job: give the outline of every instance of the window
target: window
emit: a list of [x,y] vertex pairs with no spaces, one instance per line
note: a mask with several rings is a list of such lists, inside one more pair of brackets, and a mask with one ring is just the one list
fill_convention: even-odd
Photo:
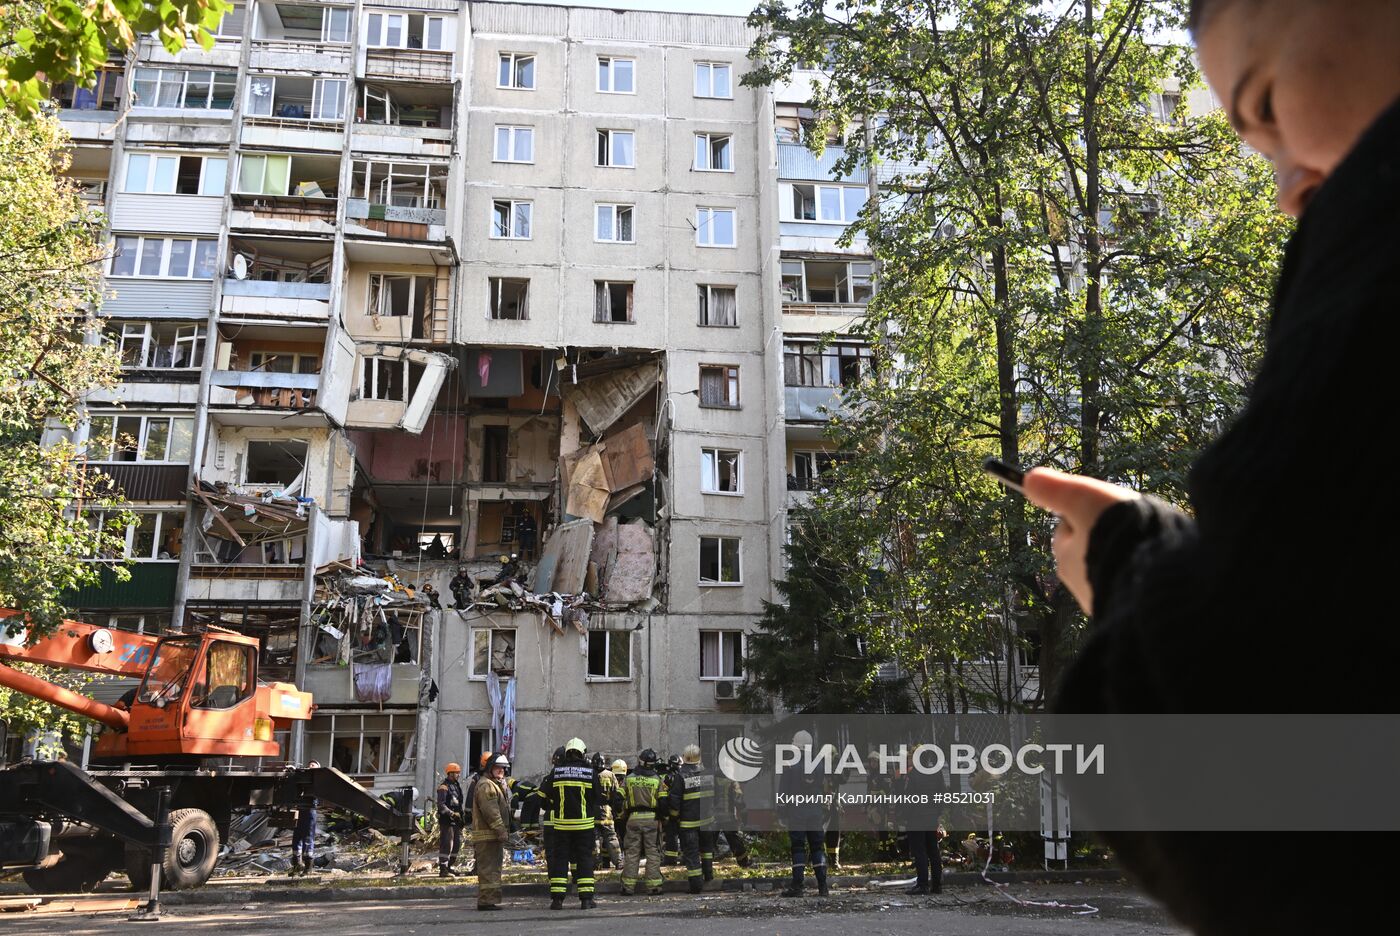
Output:
[[851,388],[872,371],[873,353],[868,346],[851,343],[835,343],[824,345],[819,342],[786,342],[784,348],[784,377],[786,386],[839,387]]
[[627,323],[633,321],[633,283],[623,283],[603,281],[595,281],[595,306],[594,323]]
[[707,208],[697,208],[696,232],[698,246],[723,247],[735,247],[735,209]]
[[695,135],[695,158],[694,169],[702,171],[733,171],[732,154],[732,136],[728,134],[700,133]]
[[307,725],[306,736],[307,757],[353,776],[384,774],[412,774],[416,764],[416,714],[355,714],[335,713],[313,717]]
[[732,98],[731,81],[731,65],[724,63],[696,62],[695,69],[694,96],[708,98]]
[[494,200],[490,237],[494,238],[517,239],[529,239],[531,235],[531,223],[532,201]]
[[703,326],[737,327],[737,311],[736,288],[731,286],[722,286],[698,285],[699,313],[698,324]]
[[352,9],[348,7],[325,7],[323,11],[321,41],[328,43],[346,44],[350,42],[351,19]]
[[284,351],[254,351],[249,353],[249,370],[267,373],[319,374],[319,355]]
[[728,408],[739,408],[739,367],[701,365],[700,370],[700,406],[705,407]]
[[595,204],[596,221],[595,238],[599,242],[634,243],[633,224],[633,206],[617,204]]
[[742,679],[744,674],[743,666],[744,652],[744,634],[739,631],[700,631],[700,674],[702,679]]
[[344,79],[316,79],[314,84],[311,113],[311,119],[334,121],[344,120],[345,115],[346,91]]
[[357,160],[352,165],[352,197],[364,198],[372,205],[425,209],[437,211],[443,209],[448,170],[447,164],[422,162],[402,163]]
[[142,237],[120,235],[116,237],[108,275],[114,277],[132,277],[201,279],[212,279],[215,273],[217,240],[207,239]]
[[491,277],[488,282],[490,293],[490,318],[496,320],[528,320],[528,280]]
[[494,160],[498,162],[533,163],[533,127],[498,125],[495,129],[495,147]]
[[[103,555],[106,559],[127,558],[139,561],[179,561],[182,549],[185,512],[183,508],[159,511],[143,511],[135,513],[135,522],[126,526],[124,530],[112,530],[124,543],[121,555]],[[98,528],[108,526],[110,522],[105,513],[89,514],[88,521]]]
[[192,418],[105,414],[90,416],[86,456],[90,461],[105,462],[188,462],[191,454],[194,422]]
[[512,676],[515,672],[516,631],[512,629],[473,628],[471,632],[472,640],[471,668],[469,677],[483,680],[489,672],[500,676]]
[[151,322],[124,322],[108,324],[107,341],[118,349],[123,368],[140,369],[147,368],[198,369],[202,364],[205,340],[204,326]]
[[223,196],[227,162],[224,158],[193,156],[167,156],[145,153],[132,153],[128,156],[122,191],[129,193],[173,194]]
[[824,451],[798,451],[793,453],[793,472],[787,479],[787,490],[809,491],[819,489],[823,479],[840,464],[848,460],[849,456],[844,453]]
[[244,33],[244,26],[246,11],[246,4],[233,4],[230,10],[223,15],[219,24],[211,33],[217,38],[228,39],[241,39]]
[[221,710],[233,708],[252,695],[254,668],[253,647],[225,642],[211,644],[204,663],[194,681],[191,696],[191,704],[197,708]]
[[597,135],[597,165],[601,167],[613,167],[630,168],[635,166],[634,135],[633,131],[611,130],[598,130]]
[[290,180],[290,155],[266,155],[246,154],[241,157],[238,189],[240,193],[251,194],[288,195]]
[[432,308],[435,288],[435,277],[427,276],[374,273],[369,275],[369,295],[367,310],[370,315],[397,317],[412,316],[416,320],[429,314]]
[[421,49],[437,51],[447,51],[444,44],[445,30],[445,17],[383,12],[370,12],[366,18],[366,43],[367,47]]
[[588,663],[587,676],[588,680],[626,680],[631,678],[631,654],[632,632],[628,630],[593,630],[588,632]]
[[237,80],[237,72],[225,71],[138,67],[134,69],[132,87],[132,106],[201,110],[232,110]]
[[535,89],[535,58],[534,54],[510,53],[499,54],[498,87],[516,89]]
[[781,266],[781,292],[783,302],[803,302],[833,304],[866,304],[873,293],[873,263],[859,262],[804,260],[783,260]]
[[635,60],[631,59],[599,56],[598,61],[598,91],[603,93],[634,94],[634,78]]
[[735,450],[726,450],[714,448],[702,448],[701,489],[702,493],[730,494],[742,494],[741,468],[742,452]]
[[361,399],[372,400],[406,402],[408,398],[408,360],[395,358],[363,357],[362,364]]
[[863,186],[838,186],[793,183],[790,187],[792,195],[790,204],[791,212],[788,220],[849,224],[856,220],[868,197],[868,189]]

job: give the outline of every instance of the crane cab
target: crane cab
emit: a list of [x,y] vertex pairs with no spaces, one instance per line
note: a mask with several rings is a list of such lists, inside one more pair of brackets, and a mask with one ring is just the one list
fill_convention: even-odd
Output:
[[94,753],[101,760],[120,760],[150,756],[200,756],[279,757],[280,748],[273,734],[311,716],[312,696],[286,683],[259,684],[257,678],[258,640],[234,632],[212,631],[204,633],[167,635],[158,641],[129,705],[129,722],[126,731],[108,732],[99,737]]

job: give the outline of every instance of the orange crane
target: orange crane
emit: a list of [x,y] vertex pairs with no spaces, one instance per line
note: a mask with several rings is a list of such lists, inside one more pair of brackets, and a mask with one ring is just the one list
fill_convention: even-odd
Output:
[[[26,882],[40,892],[90,889],[122,864],[138,890],[150,884],[153,856],[158,857],[166,887],[196,887],[210,877],[234,816],[260,811],[310,807],[316,801],[367,817],[372,826],[400,837],[404,858],[413,825],[413,790],[395,791],[403,808],[392,807],[337,770],[264,763],[281,755],[275,734],[312,717],[313,696],[283,682],[260,683],[257,676],[258,640],[216,627],[199,633],[150,636],[65,620],[52,633],[32,642],[18,613],[0,608],[0,684],[102,723],[87,772],[66,763],[23,764],[0,769],[0,868],[23,868]],[[138,678],[128,702],[108,705],[7,665],[7,660]],[[163,800],[169,798],[169,828],[162,830]]]

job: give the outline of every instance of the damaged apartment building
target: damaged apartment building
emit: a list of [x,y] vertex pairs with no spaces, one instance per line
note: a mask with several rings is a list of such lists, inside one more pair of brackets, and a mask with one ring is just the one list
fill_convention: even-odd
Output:
[[753,33],[741,18],[450,0],[365,0],[355,3],[237,2],[210,47],[171,55],[151,38],[105,68],[94,88],[56,88],[60,116],[74,138],[71,174],[105,213],[111,245],[102,335],[123,357],[121,385],[87,397],[87,418],[74,433],[92,469],[111,476],[139,518],[126,532],[131,579],[103,578],[71,598],[82,618],[148,632],[219,625],[261,638],[263,675],[292,680],[316,694],[316,716],[287,744],[290,758],[326,762],[376,786],[430,789],[439,763],[507,747],[523,773],[542,771],[554,746],[578,734],[595,750],[623,756],[689,734],[708,712],[732,711],[748,632],[776,592],[788,507],[827,467],[821,409],[869,357],[857,344],[819,340],[858,314],[870,291],[870,261],[835,241],[858,207],[861,179],[834,181],[780,134],[789,111],[770,91],[741,85]]

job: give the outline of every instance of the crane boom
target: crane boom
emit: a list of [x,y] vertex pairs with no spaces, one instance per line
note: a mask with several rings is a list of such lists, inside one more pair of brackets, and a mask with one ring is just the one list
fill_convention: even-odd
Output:
[[142,677],[153,658],[158,637],[107,628],[65,619],[51,634],[27,646],[28,630],[22,626],[13,634],[15,611],[0,608],[0,660],[11,659],[59,668],[135,677]]

